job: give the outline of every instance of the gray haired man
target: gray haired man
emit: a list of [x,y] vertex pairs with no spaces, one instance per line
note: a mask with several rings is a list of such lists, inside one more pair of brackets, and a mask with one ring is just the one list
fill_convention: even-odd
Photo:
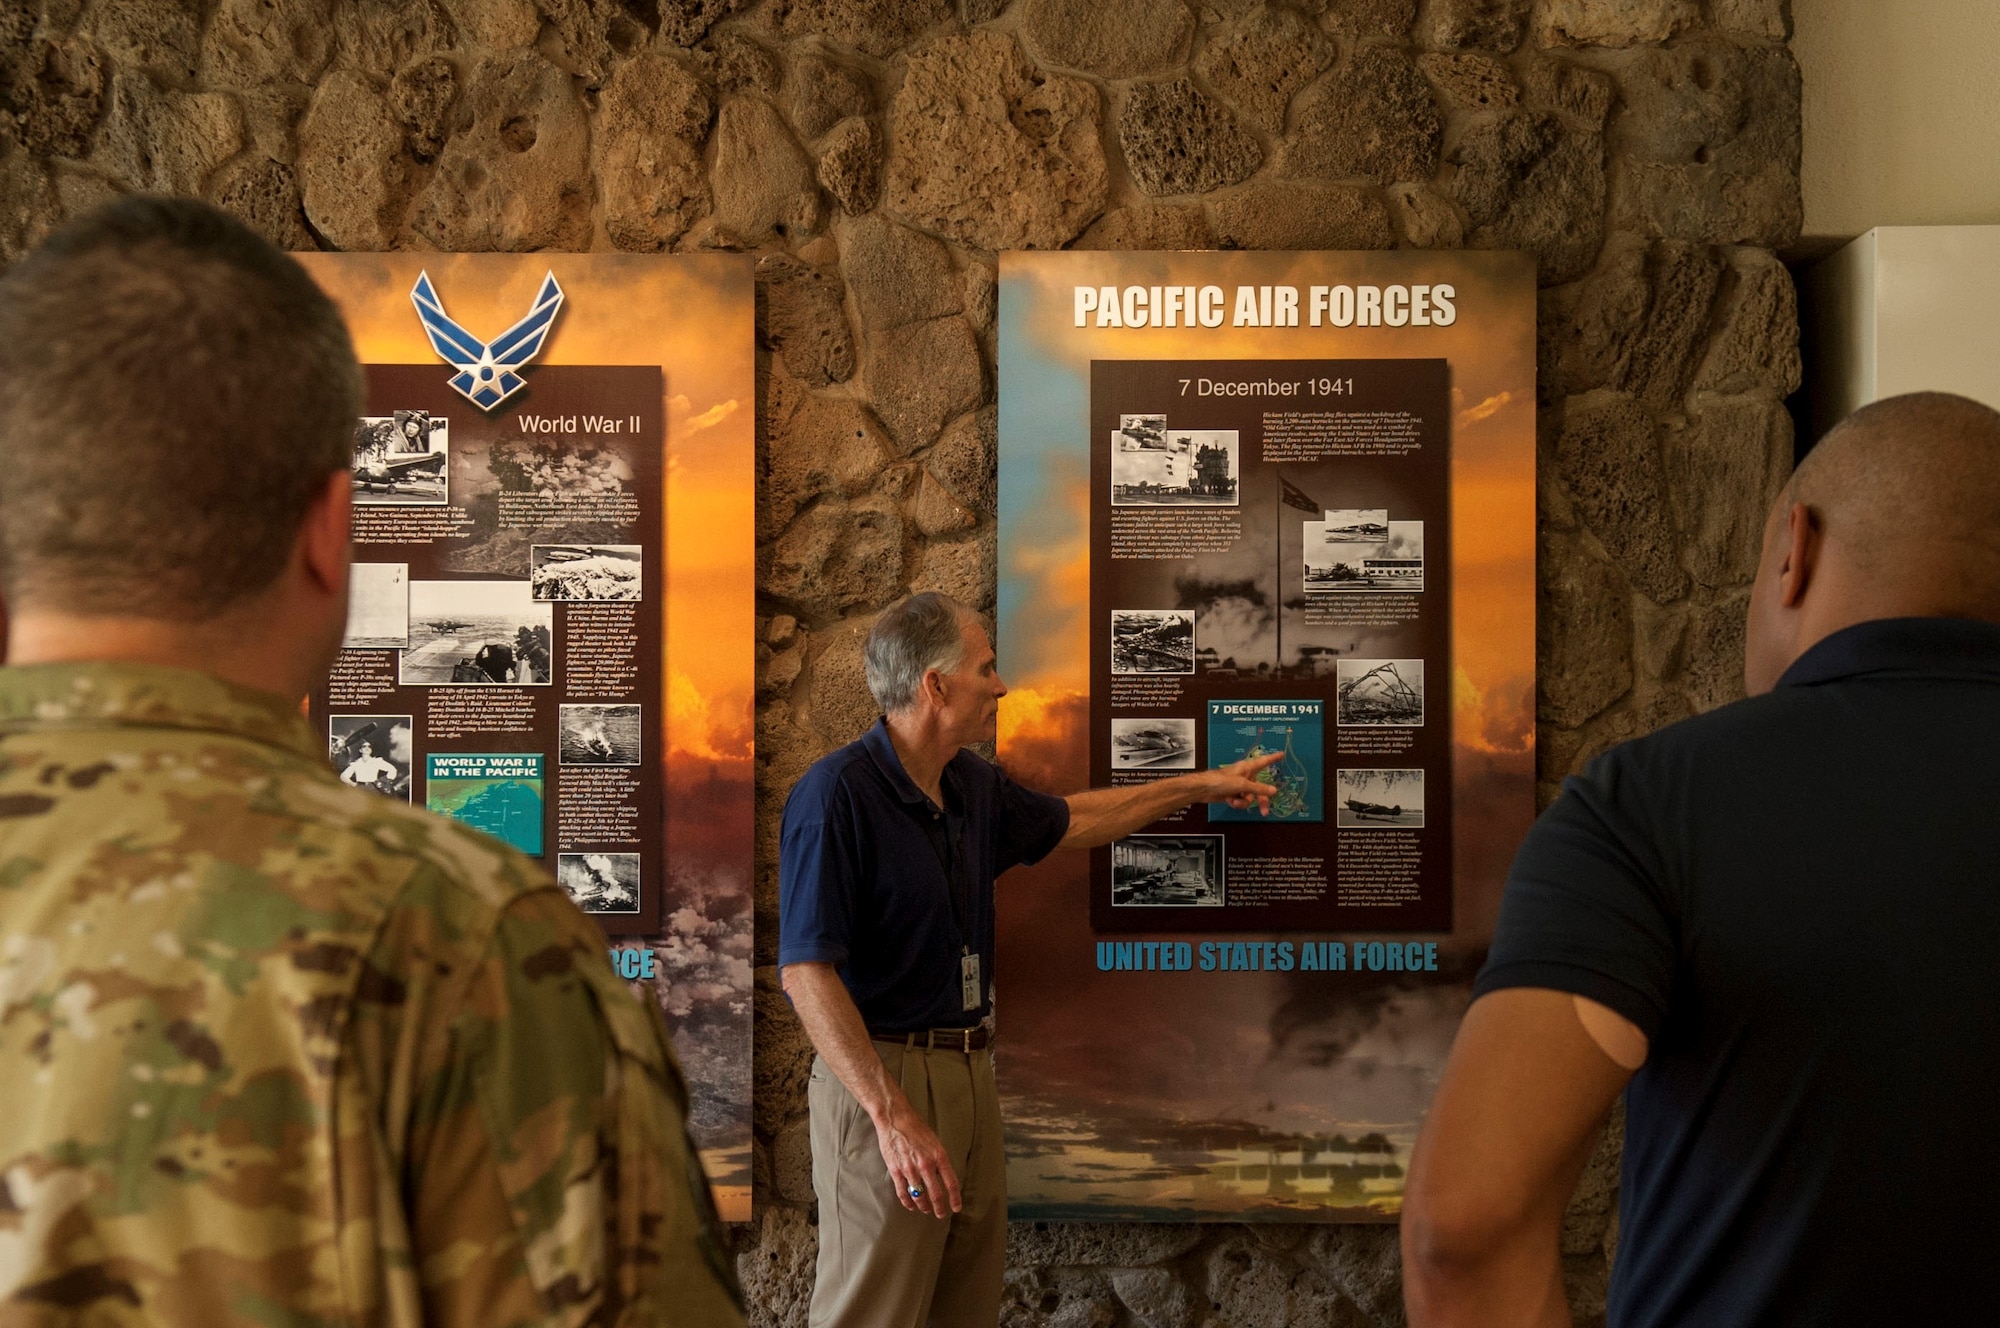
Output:
[[1253,778],[1276,754],[1143,785],[1056,797],[1026,789],[966,747],[995,737],[998,701],[1005,693],[989,638],[977,617],[946,596],[927,592],[884,612],[866,642],[866,679],[884,715],[863,737],[818,761],[794,787],[784,812],[781,847],[780,963],[785,987],[817,1051],[810,1084],[811,1136],[821,1238],[810,1325],[888,1327],[997,1322],[1006,1242],[1004,1164],[987,1024],[995,878],[1012,866],[1036,862],[1053,849],[1100,846],[1198,800],[1267,807],[1271,788]]

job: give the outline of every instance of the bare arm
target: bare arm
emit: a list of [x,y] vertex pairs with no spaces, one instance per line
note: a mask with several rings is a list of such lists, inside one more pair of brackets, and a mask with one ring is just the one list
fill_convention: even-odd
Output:
[[1088,790],[1065,797],[1070,813],[1070,826],[1058,848],[1088,848],[1106,844],[1195,802],[1225,802],[1240,809],[1256,801],[1266,812],[1274,787],[1258,782],[1251,776],[1282,759],[1284,752],[1274,752],[1219,768],[1127,787]]
[[1586,1006],[1630,1030],[1644,1056],[1644,1036],[1614,1013],[1565,993],[1538,989],[1496,991],[1474,1002],[1461,1028],[1413,1157],[1402,1219],[1405,1292],[1412,1328],[1565,1328],[1571,1321],[1562,1283],[1559,1242],[1564,1211],[1588,1157],[1593,1136],[1633,1070],[1615,1061],[1581,1015]]
[[[945,1219],[961,1208],[960,1185],[941,1140],[928,1123],[918,1115],[874,1049],[857,1007],[831,963],[792,963],[782,968],[781,980],[816,1051],[872,1119],[884,1161],[903,1207]],[[912,1199],[909,1192],[913,1185],[922,1190],[922,1198]]]

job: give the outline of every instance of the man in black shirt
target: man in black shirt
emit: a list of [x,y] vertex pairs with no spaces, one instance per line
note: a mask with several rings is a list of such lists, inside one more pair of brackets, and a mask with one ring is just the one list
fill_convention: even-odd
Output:
[[1619,1249],[1608,1309],[1612,1327],[1976,1322],[1990,1315],[1985,1235],[2000,1169],[1992,1094],[2000,1037],[1994,1006],[2000,929],[2000,547],[2000,415],[1964,398],[1922,393],[1862,409],[1811,452],[1771,514],[1747,618],[1746,700],[1612,750],[1570,781],[1517,854],[1489,958],[1413,1160],[1403,1230],[1409,1308],[1415,1325],[1567,1325],[1559,1256],[1561,1218],[1598,1126],[1621,1090],[1627,1103]]

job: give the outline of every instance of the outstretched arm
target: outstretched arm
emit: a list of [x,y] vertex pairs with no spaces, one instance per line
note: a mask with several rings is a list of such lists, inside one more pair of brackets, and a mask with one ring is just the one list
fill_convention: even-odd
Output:
[[1601,1122],[1648,1049],[1643,1033],[1609,1009],[1564,992],[1528,988],[1496,991],[1475,1001],[1465,1018],[1415,1151],[1406,1190],[1401,1233],[1407,1307],[1412,1328],[1567,1328],[1571,1320],[1563,1289],[1559,1246],[1563,1216]]
[[1088,848],[1106,844],[1195,802],[1223,802],[1240,809],[1256,802],[1266,813],[1274,787],[1254,780],[1254,775],[1284,758],[1284,752],[1273,752],[1218,768],[1127,787],[1088,790],[1065,797],[1070,813],[1069,827],[1058,848]]
[[[875,1051],[856,1005],[832,963],[806,962],[784,965],[780,978],[815,1049],[873,1121],[881,1154],[903,1207],[944,1219],[961,1208],[960,1185],[943,1143],[931,1126],[916,1112]],[[914,1200],[908,1191],[914,1186],[923,1192]]]

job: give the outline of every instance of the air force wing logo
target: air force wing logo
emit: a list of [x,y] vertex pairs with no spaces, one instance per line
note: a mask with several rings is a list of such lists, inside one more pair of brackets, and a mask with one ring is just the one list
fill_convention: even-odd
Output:
[[517,371],[540,353],[565,296],[551,270],[546,276],[529,314],[489,343],[481,342],[447,315],[426,272],[421,273],[410,294],[427,337],[438,355],[460,371],[450,379],[450,385],[483,411],[491,413],[527,384]]

